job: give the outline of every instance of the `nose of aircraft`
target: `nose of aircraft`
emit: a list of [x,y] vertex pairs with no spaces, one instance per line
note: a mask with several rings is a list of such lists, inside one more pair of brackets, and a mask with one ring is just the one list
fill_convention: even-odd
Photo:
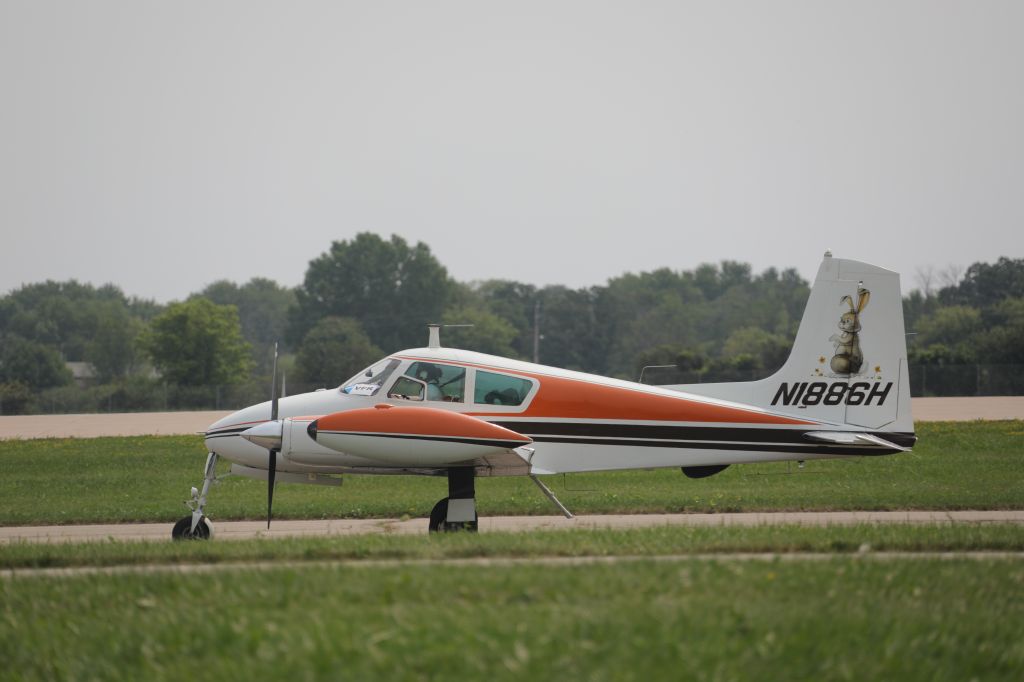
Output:
[[241,435],[244,431],[267,421],[270,416],[270,402],[250,406],[230,414],[212,424],[207,428],[205,436],[207,448],[212,451],[216,450],[225,454],[228,442],[232,441],[231,436]]
[[282,444],[283,424],[281,420],[263,422],[242,432],[241,437],[255,444],[268,449],[280,449]]

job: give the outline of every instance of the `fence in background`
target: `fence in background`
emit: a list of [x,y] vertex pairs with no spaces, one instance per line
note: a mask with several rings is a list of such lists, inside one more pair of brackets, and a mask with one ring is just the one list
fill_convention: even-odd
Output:
[[[68,386],[36,393],[6,394],[0,392],[0,414],[52,414],[142,412],[194,410],[233,410],[270,399],[270,389],[263,381],[229,386],[184,387],[147,381],[115,385],[86,387]],[[980,365],[912,366],[910,370],[911,395],[915,397],[991,396],[1024,395],[1024,365]],[[646,368],[642,376],[642,383],[655,385],[676,384],[693,384],[732,381],[752,381],[770,376],[774,371],[756,370],[730,370],[719,372],[683,372],[673,367]],[[325,387],[318,385],[288,383],[287,394],[303,393]]]
[[[263,382],[223,386],[180,386],[150,382],[135,382],[122,385],[105,385],[88,387],[68,386],[28,395],[0,395],[0,414],[66,414],[89,413],[151,412],[197,410],[234,410],[270,399],[270,387]],[[298,384],[289,383],[286,388],[289,395],[325,388],[321,385]]]

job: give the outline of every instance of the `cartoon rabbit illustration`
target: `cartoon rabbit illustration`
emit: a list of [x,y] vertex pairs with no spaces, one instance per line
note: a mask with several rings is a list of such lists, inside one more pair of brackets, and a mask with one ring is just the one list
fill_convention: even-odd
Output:
[[847,304],[850,310],[841,315],[838,325],[841,333],[832,335],[829,340],[834,344],[835,355],[831,358],[830,367],[837,374],[843,374],[850,375],[859,373],[864,361],[858,334],[861,329],[859,315],[866,307],[870,298],[870,291],[858,287],[858,300],[855,306],[851,296],[847,295],[841,298],[840,305]]

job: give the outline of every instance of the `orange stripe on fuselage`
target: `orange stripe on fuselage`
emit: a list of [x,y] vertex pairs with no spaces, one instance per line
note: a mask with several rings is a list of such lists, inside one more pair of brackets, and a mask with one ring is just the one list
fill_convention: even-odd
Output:
[[409,358],[431,362],[471,367],[532,378],[540,383],[540,388],[526,409],[520,412],[507,412],[479,411],[465,413],[473,416],[498,417],[568,418],[577,419],[695,422],[790,425],[812,424],[816,422],[767,413],[758,410],[732,407],[690,399],[681,395],[677,397],[576,379],[533,373],[500,367],[431,358]]
[[541,382],[539,391],[525,411],[519,414],[528,417],[553,417],[589,419],[770,424],[804,424],[808,422],[750,410],[741,409],[686,399],[556,377],[537,377]]

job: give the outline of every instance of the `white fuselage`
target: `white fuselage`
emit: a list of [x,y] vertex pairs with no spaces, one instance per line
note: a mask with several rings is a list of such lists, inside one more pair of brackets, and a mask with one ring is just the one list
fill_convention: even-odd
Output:
[[[381,362],[393,361],[389,375],[379,384],[351,382],[341,387],[286,397],[279,400],[279,416],[284,422],[278,471],[298,473],[366,472],[371,473],[426,473],[448,465],[436,443],[429,449],[398,441],[386,457],[368,458],[326,447],[309,436],[310,423],[325,415],[379,405],[416,406],[459,412],[531,437],[530,447],[510,449],[505,456],[471,460],[480,475],[503,475],[700,466],[783,460],[801,460],[857,454],[887,454],[876,447],[828,445],[804,437],[808,431],[841,431],[849,427],[712,398],[454,349],[426,348],[397,353]],[[210,426],[205,437],[208,449],[238,464],[255,469],[267,469],[268,450],[241,437],[242,431],[271,419],[270,401],[239,410]],[[414,369],[429,366],[446,371],[441,379],[417,381]],[[455,376],[445,384],[443,376]]]

